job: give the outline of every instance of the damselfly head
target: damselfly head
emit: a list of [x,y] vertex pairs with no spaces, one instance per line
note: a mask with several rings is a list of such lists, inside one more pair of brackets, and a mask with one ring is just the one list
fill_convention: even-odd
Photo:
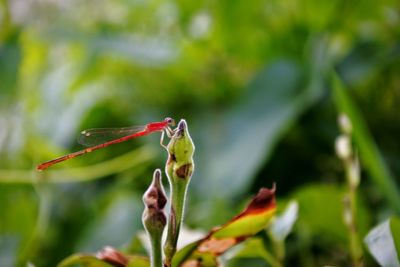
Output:
[[169,117],[166,117],[164,121],[168,123],[169,126],[175,126],[175,120]]

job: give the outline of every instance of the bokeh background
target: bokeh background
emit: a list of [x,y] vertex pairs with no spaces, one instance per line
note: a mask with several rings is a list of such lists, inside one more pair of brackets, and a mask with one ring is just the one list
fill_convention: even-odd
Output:
[[[294,198],[300,203],[299,219],[287,242],[286,259],[288,266],[319,266],[326,265],[349,266],[348,239],[342,216],[345,181],[342,163],[335,155],[334,142],[339,133],[337,118],[342,102],[333,95],[330,77],[334,69],[344,82],[350,106],[359,116],[355,131],[359,133],[356,144],[361,159],[362,179],[359,191],[359,229],[362,236],[374,225],[391,215],[400,212],[397,191],[400,174],[400,8],[397,0],[372,1],[262,0],[241,1],[81,0],[0,0],[0,266],[24,266],[28,260],[38,266],[55,266],[61,259],[77,251],[93,252],[107,245],[118,247],[135,242],[134,235],[141,230],[142,196],[155,168],[164,168],[167,153],[159,147],[157,134],[110,147],[61,164],[40,174],[34,170],[38,163],[82,148],[75,140],[82,129],[97,127],[120,127],[158,121],[168,116],[176,119],[185,118],[196,146],[195,161],[196,167],[188,197],[185,222],[190,228],[206,229],[229,220],[261,186],[269,187],[276,181],[279,206]],[[264,262],[255,260],[246,266],[265,266]],[[367,255],[367,267],[376,265]]]

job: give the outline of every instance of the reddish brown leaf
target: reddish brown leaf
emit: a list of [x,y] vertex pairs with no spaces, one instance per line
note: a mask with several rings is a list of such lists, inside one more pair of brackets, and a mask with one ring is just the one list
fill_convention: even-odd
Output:
[[213,228],[206,237],[189,245],[177,253],[173,260],[172,267],[194,267],[198,266],[207,267],[212,267],[217,266],[216,257],[222,254],[235,245],[254,235],[258,232],[264,229],[270,220],[274,213],[276,208],[275,199],[275,184],[272,189],[262,188],[243,211],[225,224],[219,227]]

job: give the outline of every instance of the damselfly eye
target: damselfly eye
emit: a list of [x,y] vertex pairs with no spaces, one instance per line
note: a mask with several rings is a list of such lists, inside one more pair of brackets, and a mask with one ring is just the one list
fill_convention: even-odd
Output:
[[175,123],[174,119],[173,119],[169,117],[168,116],[165,120],[165,122],[166,122],[170,125],[175,125]]

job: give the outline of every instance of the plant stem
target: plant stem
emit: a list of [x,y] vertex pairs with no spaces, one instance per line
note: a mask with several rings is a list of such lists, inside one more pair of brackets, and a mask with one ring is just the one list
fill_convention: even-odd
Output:
[[13,30],[13,26],[12,26],[10,10],[9,1],[5,0],[1,1],[0,2],[0,6],[3,12],[2,13],[2,20],[0,21],[2,25],[0,29],[0,43],[2,43],[9,37]]
[[183,218],[184,205],[185,201],[185,197],[187,189],[187,182],[183,180],[184,181],[178,181],[175,182],[174,186],[171,186],[171,195],[170,199],[171,201],[171,205],[169,219],[166,242],[164,246],[164,250],[166,257],[166,262],[169,262],[172,258],[176,251],[177,243],[179,235],[180,228]]
[[37,182],[46,183],[61,183],[82,182],[86,182],[100,179],[106,176],[133,168],[137,171],[133,174],[138,177],[146,165],[150,163],[156,156],[156,150],[149,146],[144,146],[115,158],[95,164],[89,166],[60,169],[48,170],[41,172],[34,170],[19,170],[21,169],[10,170],[0,169],[0,184],[36,184]]
[[336,140],[336,150],[338,157],[342,160],[345,169],[348,191],[344,198],[344,210],[343,219],[348,231],[350,250],[352,261],[354,267],[363,267],[363,253],[357,227],[357,191],[360,181],[360,169],[358,157],[353,151],[351,143],[352,129],[353,131],[352,123],[346,114],[341,114],[338,121],[342,134]]
[[156,169],[153,176],[153,181],[143,196],[143,201],[145,205],[145,209],[142,218],[143,224],[148,235],[151,243],[151,267],[162,267],[162,253],[161,242],[163,233],[166,223],[166,216],[164,212],[164,208],[166,204],[167,200],[163,186],[161,180],[161,171],[158,169]]
[[166,166],[166,173],[171,187],[170,206],[170,211],[168,221],[168,228],[166,241],[164,245],[164,253],[165,255],[164,266],[168,267],[171,266],[172,259],[176,251],[180,228],[182,222],[187,188],[189,184],[194,168],[193,155],[195,148],[192,140],[189,134],[187,125],[185,120],[181,120],[178,125],[168,145],[167,149],[169,154]]
[[283,266],[280,261],[273,256],[269,251],[265,249],[263,252],[262,256],[265,261],[270,265],[273,267],[281,267]]
[[361,159],[365,168],[369,172],[371,180],[379,187],[390,204],[397,213],[400,213],[400,192],[398,187],[396,184],[395,179],[383,159],[383,158],[374,141],[363,117],[359,109],[355,104],[349,94],[339,76],[335,73],[333,73],[332,78],[333,96],[337,106],[341,112],[345,112],[351,122],[354,126],[352,132],[352,136],[357,145],[360,152]]
[[350,242],[350,249],[353,265],[355,267],[362,267],[363,263],[362,259],[363,257],[363,253],[358,232],[357,225],[357,192],[356,192],[358,185],[351,181],[359,180],[358,159],[359,158],[355,157],[345,161],[346,177],[348,188],[348,192],[346,197],[344,203],[345,222],[348,229],[349,236]]
[[280,240],[273,240],[273,245],[276,257],[276,259],[278,262],[281,267],[283,264],[284,259],[285,255],[285,246],[284,241]]
[[162,267],[162,246],[161,242],[162,238],[162,231],[161,234],[157,236],[153,236],[151,239],[151,267]]

